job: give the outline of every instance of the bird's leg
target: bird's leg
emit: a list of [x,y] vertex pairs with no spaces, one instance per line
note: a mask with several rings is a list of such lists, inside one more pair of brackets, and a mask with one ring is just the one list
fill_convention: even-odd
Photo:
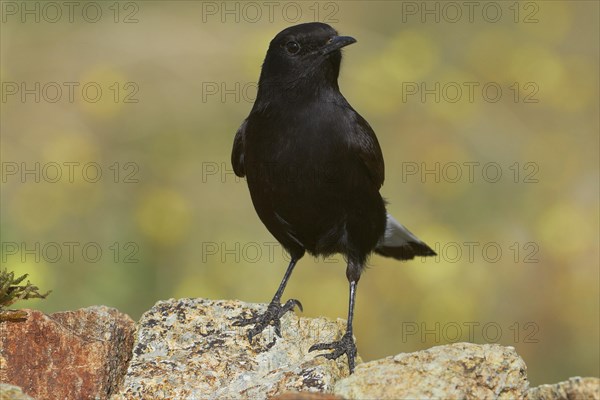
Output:
[[347,276],[349,280],[350,287],[349,302],[349,307],[346,332],[339,341],[335,341],[330,343],[324,343],[316,344],[310,347],[309,352],[317,350],[333,350],[329,353],[319,355],[331,360],[337,359],[344,354],[346,354],[348,362],[350,373],[354,371],[357,349],[354,342],[352,324],[353,318],[357,284],[360,277],[360,270],[349,264],[347,271]]
[[248,340],[252,343],[252,338],[260,333],[268,326],[272,324],[274,326],[276,335],[281,337],[280,318],[287,312],[293,310],[296,305],[302,312],[303,308],[302,305],[297,299],[290,299],[283,305],[280,303],[282,295],[298,259],[292,258],[288,266],[282,281],[277,291],[269,305],[265,313],[248,318],[241,318],[233,323],[234,326],[242,326],[254,324],[254,327],[247,332]]

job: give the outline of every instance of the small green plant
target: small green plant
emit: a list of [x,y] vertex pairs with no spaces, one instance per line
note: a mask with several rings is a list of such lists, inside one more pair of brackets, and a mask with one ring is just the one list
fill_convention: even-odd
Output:
[[28,280],[26,284],[21,283],[29,276],[26,274],[17,278],[15,278],[14,272],[9,272],[5,269],[0,271],[0,322],[5,321],[22,319],[26,317],[26,313],[24,311],[16,310],[7,310],[6,308],[19,300],[24,300],[36,298],[45,299],[50,292],[50,290],[44,294],[39,293],[39,287],[32,285]]

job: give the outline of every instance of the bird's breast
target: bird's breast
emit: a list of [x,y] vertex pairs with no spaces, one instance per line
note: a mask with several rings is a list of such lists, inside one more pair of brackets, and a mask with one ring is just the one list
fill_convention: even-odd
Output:
[[252,164],[248,178],[248,183],[266,184],[271,185],[273,189],[280,188],[290,191],[319,188],[333,185],[353,167],[355,159],[346,142],[341,125],[337,126],[334,120],[320,110],[312,108],[312,112],[302,112],[290,113],[289,118],[285,115],[272,116],[249,126],[249,134],[246,140],[246,162]]

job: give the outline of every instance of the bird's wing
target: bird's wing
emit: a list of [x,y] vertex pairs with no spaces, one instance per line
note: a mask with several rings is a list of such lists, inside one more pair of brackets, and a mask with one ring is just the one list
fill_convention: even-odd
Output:
[[350,145],[359,157],[374,184],[379,188],[383,185],[385,175],[384,162],[382,152],[376,136],[372,128],[364,118],[354,111],[354,122],[351,128],[353,134],[350,140]]
[[232,152],[231,159],[232,164],[234,172],[237,176],[241,177],[245,177],[244,154],[244,146],[247,122],[247,118],[239,128],[235,136]]

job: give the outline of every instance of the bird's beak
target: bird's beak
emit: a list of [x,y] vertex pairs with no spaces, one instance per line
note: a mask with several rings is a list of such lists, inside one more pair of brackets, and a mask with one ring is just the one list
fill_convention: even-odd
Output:
[[332,52],[340,49],[346,46],[357,42],[357,40],[352,37],[348,36],[333,36],[328,42],[321,50],[321,55],[326,55]]

